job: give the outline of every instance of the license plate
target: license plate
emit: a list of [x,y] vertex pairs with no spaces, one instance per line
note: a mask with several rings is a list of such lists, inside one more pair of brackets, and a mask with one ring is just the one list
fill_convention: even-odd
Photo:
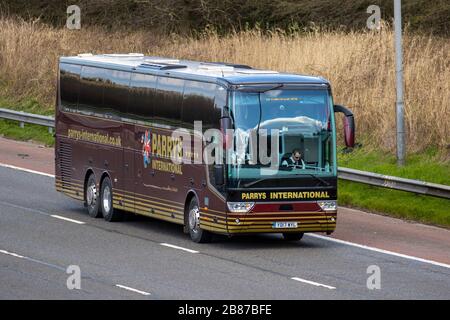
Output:
[[278,229],[281,228],[296,228],[298,227],[298,223],[296,222],[273,222],[272,224],[272,228]]

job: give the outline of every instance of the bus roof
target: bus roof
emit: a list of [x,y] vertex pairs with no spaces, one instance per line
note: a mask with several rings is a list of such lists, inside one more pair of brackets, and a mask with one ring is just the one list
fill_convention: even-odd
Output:
[[287,73],[281,73],[276,71],[256,69],[246,65],[242,65],[219,62],[203,62],[150,56],[146,56],[136,53],[128,54],[103,54],[99,55],[87,54],[80,54],[76,56],[64,57],[59,58],[61,63],[67,63],[99,67],[159,75],[217,83],[224,83],[230,85],[252,84],[275,83],[290,83],[320,85],[329,85],[328,81],[321,77],[310,76]]

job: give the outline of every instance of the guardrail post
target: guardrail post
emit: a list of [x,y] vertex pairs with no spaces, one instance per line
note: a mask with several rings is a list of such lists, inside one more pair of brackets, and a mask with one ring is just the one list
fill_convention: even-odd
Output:
[[53,128],[52,127],[48,127],[48,131],[50,135],[51,134],[53,133]]
[[20,122],[19,124],[20,128],[24,128],[24,122]]

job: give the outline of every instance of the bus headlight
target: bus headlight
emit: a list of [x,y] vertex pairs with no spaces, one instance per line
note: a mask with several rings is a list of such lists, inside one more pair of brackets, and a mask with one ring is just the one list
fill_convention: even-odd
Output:
[[250,211],[254,206],[255,203],[253,202],[227,202],[227,206],[230,212],[235,213],[246,213]]
[[333,200],[329,201],[318,201],[318,205],[320,206],[323,211],[336,211],[337,209],[337,201]]

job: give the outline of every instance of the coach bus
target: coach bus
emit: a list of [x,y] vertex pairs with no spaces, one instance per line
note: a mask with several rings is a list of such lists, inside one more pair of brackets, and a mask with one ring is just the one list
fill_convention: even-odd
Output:
[[[90,216],[118,222],[128,212],[181,224],[194,242],[209,242],[213,233],[229,235],[256,233],[281,233],[286,240],[300,240],[305,232],[322,232],[330,235],[335,229],[337,214],[337,181],[335,112],[344,113],[344,137],[347,147],[353,147],[355,129],[353,115],[347,108],[333,104],[330,83],[323,78],[256,69],[243,65],[218,62],[202,62],[145,56],[141,54],[82,54],[59,59],[56,117],[55,180],[56,190],[83,202]],[[275,143],[269,150],[278,165],[269,167],[250,155],[249,137],[256,132],[257,141],[267,140]],[[214,129],[222,135],[222,151],[217,158],[229,156],[232,161],[202,162],[208,142],[216,140],[201,135]],[[174,136],[181,128],[184,136]],[[265,136],[259,134],[267,128]]]

